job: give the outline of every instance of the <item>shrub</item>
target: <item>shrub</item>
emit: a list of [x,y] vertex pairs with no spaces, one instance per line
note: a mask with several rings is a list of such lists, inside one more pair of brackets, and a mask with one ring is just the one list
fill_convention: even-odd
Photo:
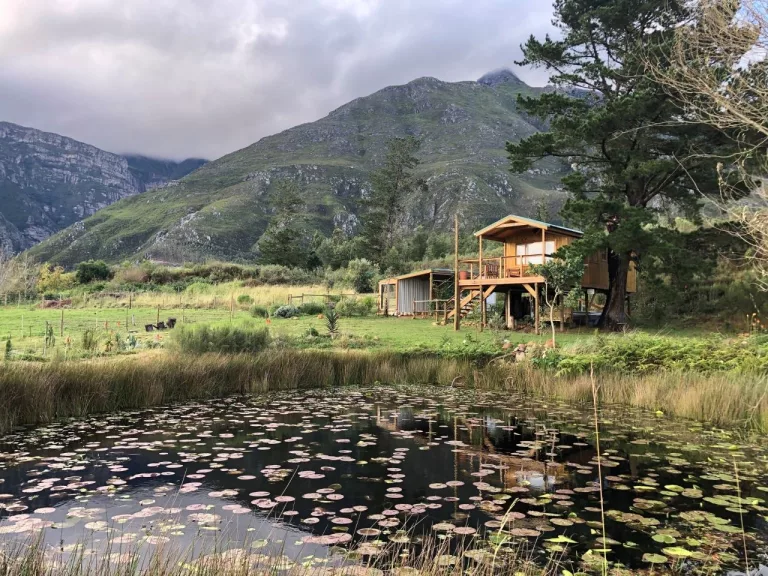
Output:
[[144,268],[137,266],[131,266],[119,268],[115,274],[114,279],[118,285],[122,285],[126,284],[131,285],[143,284],[147,282],[149,278],[149,276]]
[[345,279],[355,290],[358,294],[367,294],[374,291],[373,282],[375,275],[375,270],[373,264],[369,261],[365,259],[356,259],[349,262]]
[[200,281],[196,281],[188,285],[185,289],[185,293],[190,296],[199,295],[205,295],[210,294],[213,290],[214,286],[207,282]]
[[337,304],[335,308],[339,315],[344,317],[359,316],[364,316],[372,314],[375,310],[375,300],[371,297],[367,297],[363,298],[346,298]]
[[299,309],[302,314],[316,316],[323,313],[327,307],[321,303],[317,302],[307,302],[300,305]]
[[237,303],[240,305],[248,305],[253,304],[254,301],[252,297],[246,294],[242,294],[237,297]]
[[214,326],[204,325],[190,329],[183,327],[173,333],[173,341],[184,353],[200,354],[209,352],[233,354],[244,353],[255,353],[261,351],[267,347],[270,341],[269,333],[266,328],[258,329],[250,327]]
[[82,339],[82,346],[85,351],[94,351],[97,345],[97,341],[94,332],[88,329],[83,332]]
[[112,272],[105,262],[100,260],[96,261],[91,260],[79,263],[75,273],[75,279],[78,284],[87,284],[95,280],[105,281],[112,278]]
[[292,305],[282,305],[274,311],[272,315],[275,317],[284,318],[292,318],[300,315],[300,312],[298,308]]
[[339,316],[335,309],[330,308],[325,312],[326,327],[329,335],[333,338],[338,335],[339,331]]
[[258,305],[253,305],[250,309],[250,313],[252,317],[259,318],[269,318],[269,311],[266,306]]
[[305,335],[307,337],[318,337],[319,333],[316,328],[315,328],[311,326],[306,330]]

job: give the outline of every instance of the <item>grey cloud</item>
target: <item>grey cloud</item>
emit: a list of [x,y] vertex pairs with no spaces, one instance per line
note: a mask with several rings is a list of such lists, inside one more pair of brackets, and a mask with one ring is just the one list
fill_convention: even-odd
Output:
[[[0,119],[61,133],[112,151],[133,152],[172,158],[195,156],[215,158],[294,125],[315,120],[348,101],[393,84],[401,84],[421,76],[433,76],[447,81],[472,80],[495,68],[512,65],[520,56],[519,45],[530,35],[552,32],[550,0],[129,0],[0,0]],[[520,77],[538,86],[547,81],[543,71],[518,70]]]

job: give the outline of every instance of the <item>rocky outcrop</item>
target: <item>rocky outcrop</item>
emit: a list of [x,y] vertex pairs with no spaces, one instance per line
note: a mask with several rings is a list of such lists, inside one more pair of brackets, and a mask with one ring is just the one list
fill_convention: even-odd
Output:
[[180,171],[173,172],[181,163],[141,158],[143,165],[161,164],[162,169],[145,172],[136,169],[127,158],[63,136],[0,121],[0,247],[7,252],[15,252],[28,248],[64,228],[121,199],[141,193],[152,187],[168,182],[170,175],[181,177],[200,165],[201,161],[191,161]]

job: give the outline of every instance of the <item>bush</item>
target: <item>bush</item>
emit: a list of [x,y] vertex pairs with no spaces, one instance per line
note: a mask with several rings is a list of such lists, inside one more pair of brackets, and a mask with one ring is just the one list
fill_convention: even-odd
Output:
[[266,306],[258,305],[253,305],[250,309],[250,313],[253,317],[258,318],[269,318],[269,311]]
[[275,317],[284,318],[292,318],[300,315],[300,312],[298,308],[292,305],[282,305],[274,311],[272,315]]
[[348,284],[350,284],[358,294],[368,294],[374,291],[373,282],[375,275],[375,270],[373,264],[369,261],[365,259],[356,259],[349,262],[345,278]]
[[307,302],[300,305],[299,309],[302,314],[316,316],[325,312],[326,307],[324,304],[317,302]]
[[248,305],[253,304],[254,301],[252,297],[246,294],[242,294],[237,297],[237,303],[240,305]]
[[335,308],[338,314],[343,317],[360,316],[364,316],[372,314],[376,309],[375,300],[373,297],[368,296],[363,298],[346,298],[337,304]]
[[105,281],[112,278],[112,272],[105,262],[100,260],[96,261],[91,260],[79,263],[75,273],[75,279],[78,284],[87,284],[95,280]]
[[184,353],[200,354],[210,352],[231,354],[246,353],[254,353],[264,350],[270,343],[269,331],[265,328],[259,329],[248,327],[216,326],[208,326],[204,325],[190,329],[183,327],[173,333],[173,341]]
[[98,344],[97,340],[93,331],[87,328],[82,335],[82,346],[85,351],[91,352],[95,350]]

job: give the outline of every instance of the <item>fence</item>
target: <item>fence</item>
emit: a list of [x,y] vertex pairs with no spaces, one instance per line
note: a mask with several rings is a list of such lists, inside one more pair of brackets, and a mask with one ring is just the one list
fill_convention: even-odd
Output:
[[425,317],[434,314],[435,320],[437,321],[442,317],[444,321],[447,321],[448,312],[452,309],[451,305],[453,301],[452,299],[434,299],[432,300],[413,300],[413,310],[414,316],[419,315]]
[[354,297],[358,295],[354,293],[346,294],[343,293],[339,294],[303,294],[295,295],[289,294],[287,302],[290,305],[296,305],[295,302],[298,301],[298,306],[299,306],[305,303],[305,299],[322,299],[324,303],[337,302],[342,300],[346,297]]

